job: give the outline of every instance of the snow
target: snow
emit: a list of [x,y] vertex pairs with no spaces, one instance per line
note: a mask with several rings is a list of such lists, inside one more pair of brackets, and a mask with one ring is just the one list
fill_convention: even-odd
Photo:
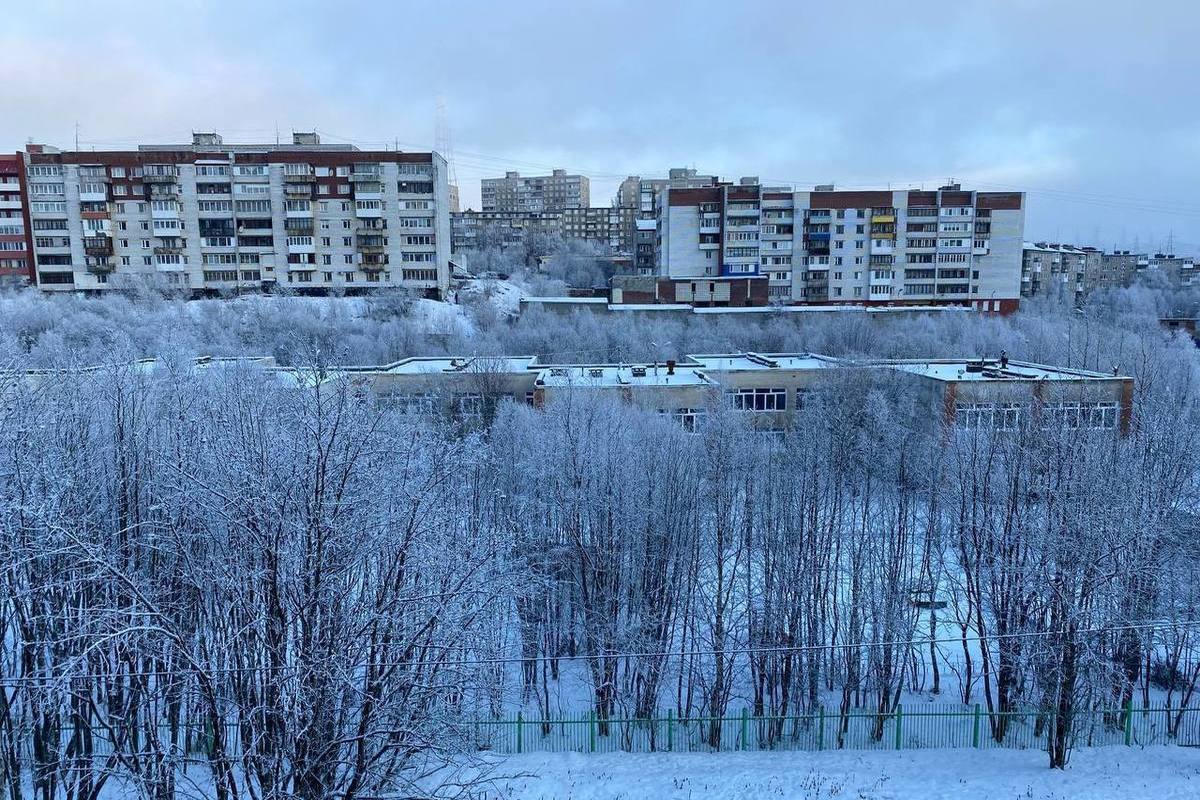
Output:
[[927,750],[900,752],[772,752],[712,754],[534,754],[510,757],[495,764],[491,789],[484,797],[529,800],[615,800],[704,798],[708,800],[748,800],[752,798],[860,798],[864,800],[1015,800],[1066,800],[1070,798],[1097,800],[1173,800],[1200,796],[1200,750],[1166,746],[1142,749],[1117,747],[1076,750],[1066,771],[1049,770],[1045,753],[1038,751]]
[[919,360],[883,361],[879,363],[901,371],[941,381],[976,381],[1017,380],[1034,381],[1047,380],[1076,381],[1088,379],[1110,380],[1116,377],[1110,374],[1012,361],[1003,370],[994,360],[988,361],[986,371],[972,372],[967,370],[969,360],[961,359],[943,360]]

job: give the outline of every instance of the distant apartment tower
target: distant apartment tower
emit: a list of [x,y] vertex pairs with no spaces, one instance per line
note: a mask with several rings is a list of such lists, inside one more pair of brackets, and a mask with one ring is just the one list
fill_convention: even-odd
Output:
[[1042,296],[1081,302],[1088,290],[1088,276],[1100,269],[1102,254],[1099,249],[1066,244],[1039,242],[1025,242],[1023,249],[1021,284],[1021,295],[1028,298]]
[[627,236],[633,252],[633,268],[638,275],[654,275],[657,232],[656,206],[659,194],[666,188],[683,189],[716,186],[720,179],[712,175],[699,175],[694,168],[671,168],[667,178],[643,178],[639,176],[628,176],[619,186],[615,203],[616,207],[634,209],[636,213]]
[[685,295],[701,284],[750,278],[767,282],[770,302],[785,304],[951,304],[1007,313],[1019,306],[1024,222],[1024,194],[1017,192],[974,192],[952,183],[935,191],[836,191],[828,185],[807,192],[763,185],[755,178],[744,178],[736,184],[724,183],[712,187],[662,190],[657,203],[656,274],[676,280],[677,290]]
[[486,178],[481,180],[481,199],[483,211],[508,212],[560,212],[567,209],[587,208],[590,204],[590,185],[587,176],[567,174],[564,169],[554,169],[551,175],[523,177],[516,171],[507,172],[504,178]]
[[23,160],[19,154],[0,155],[0,286],[22,285],[29,280],[33,261],[27,216],[27,209],[24,199]]
[[121,278],[154,278],[170,288],[200,292],[285,287],[309,293],[403,287],[433,295],[445,294],[449,285],[450,225],[446,162],[439,154],[360,150],[348,145],[322,145],[315,133],[295,133],[291,145],[224,144],[219,134],[195,134],[191,145],[142,145],[135,151],[67,152],[31,144],[24,155],[38,286],[47,291],[108,289],[123,282]]

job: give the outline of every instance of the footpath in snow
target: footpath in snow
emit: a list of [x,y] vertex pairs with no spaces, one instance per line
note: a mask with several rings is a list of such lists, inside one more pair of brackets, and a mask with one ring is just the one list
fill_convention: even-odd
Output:
[[753,798],[883,800],[1180,800],[1200,797],[1200,750],[1180,747],[1123,748],[1115,747],[1075,750],[1067,771],[1048,770],[1046,753],[1035,751],[930,750],[902,752],[790,752],[702,754],[531,754],[510,757],[497,763],[487,798],[531,800],[749,800]]

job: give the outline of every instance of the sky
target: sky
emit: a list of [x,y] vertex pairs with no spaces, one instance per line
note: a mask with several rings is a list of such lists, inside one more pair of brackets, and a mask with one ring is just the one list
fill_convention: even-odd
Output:
[[[608,205],[624,175],[658,176],[679,165],[732,180],[746,175],[804,190],[820,182],[844,188],[935,187],[952,178],[970,189],[1028,191],[1026,238],[1113,247],[1200,253],[1200,5],[1191,0],[933,2],[672,2],[668,0],[521,2],[338,0],[79,3],[21,3],[5,10],[0,33],[0,151],[16,151],[31,141],[84,149],[121,149],[143,142],[189,141],[192,130],[217,130],[229,142],[289,140],[292,130],[318,130],[324,142],[351,142],[365,148],[442,149],[451,158],[465,207],[479,207],[479,179],[513,170],[540,175],[557,166],[590,176],[593,205]],[[439,106],[449,135],[439,136]]]

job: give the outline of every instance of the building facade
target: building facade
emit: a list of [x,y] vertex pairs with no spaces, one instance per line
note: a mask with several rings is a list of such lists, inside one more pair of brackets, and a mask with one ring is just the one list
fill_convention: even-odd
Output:
[[566,209],[561,212],[562,228],[562,235],[567,238],[581,239],[603,245],[613,254],[630,254],[632,249],[632,235],[635,216],[634,208],[612,207],[592,207],[573,209]]
[[664,189],[671,188],[680,189],[709,187],[717,185],[719,179],[712,175],[700,175],[694,168],[673,168],[668,171],[668,178],[642,178],[638,176],[629,176],[620,184],[614,204],[618,208],[634,210],[634,216],[629,221],[630,229],[626,236],[630,245],[634,271],[640,275],[654,275],[656,270],[657,206],[659,196]]
[[225,145],[218,134],[195,134],[190,145],[142,145],[135,151],[71,152],[31,144],[23,156],[38,287],[48,291],[99,291],[122,285],[129,279],[154,279],[169,288],[194,292],[286,288],[313,293],[402,287],[441,297],[449,288],[450,218],[446,162],[439,154],[361,150],[348,145],[322,145],[315,134],[296,133],[291,145]]
[[25,285],[30,279],[33,260],[24,187],[24,162],[20,154],[0,155],[0,287]]
[[471,250],[490,247],[506,248],[514,246],[524,246],[528,235],[535,232],[549,236],[557,236],[563,234],[562,213],[524,212],[498,212],[469,210],[451,214],[452,251],[456,253]]
[[502,178],[484,178],[481,182],[481,196],[482,210],[486,212],[527,212],[531,213],[560,212],[566,209],[587,208],[590,204],[590,182],[587,176],[567,174],[564,169],[554,169],[551,175],[522,177],[518,172],[510,171]]
[[1027,298],[1046,296],[1080,303],[1086,295],[1089,285],[1089,275],[1101,270],[1102,252],[1096,248],[1045,242],[1025,242],[1023,250],[1021,284],[1021,296]]
[[712,187],[662,190],[656,206],[656,274],[669,278],[766,277],[770,301],[782,304],[952,304],[1005,313],[1015,310],[1020,301],[1024,219],[1024,194],[1016,192],[974,192],[953,184],[934,191],[837,191],[828,186],[798,192],[786,187],[763,186],[756,178],[744,178],[736,184],[724,183]]

